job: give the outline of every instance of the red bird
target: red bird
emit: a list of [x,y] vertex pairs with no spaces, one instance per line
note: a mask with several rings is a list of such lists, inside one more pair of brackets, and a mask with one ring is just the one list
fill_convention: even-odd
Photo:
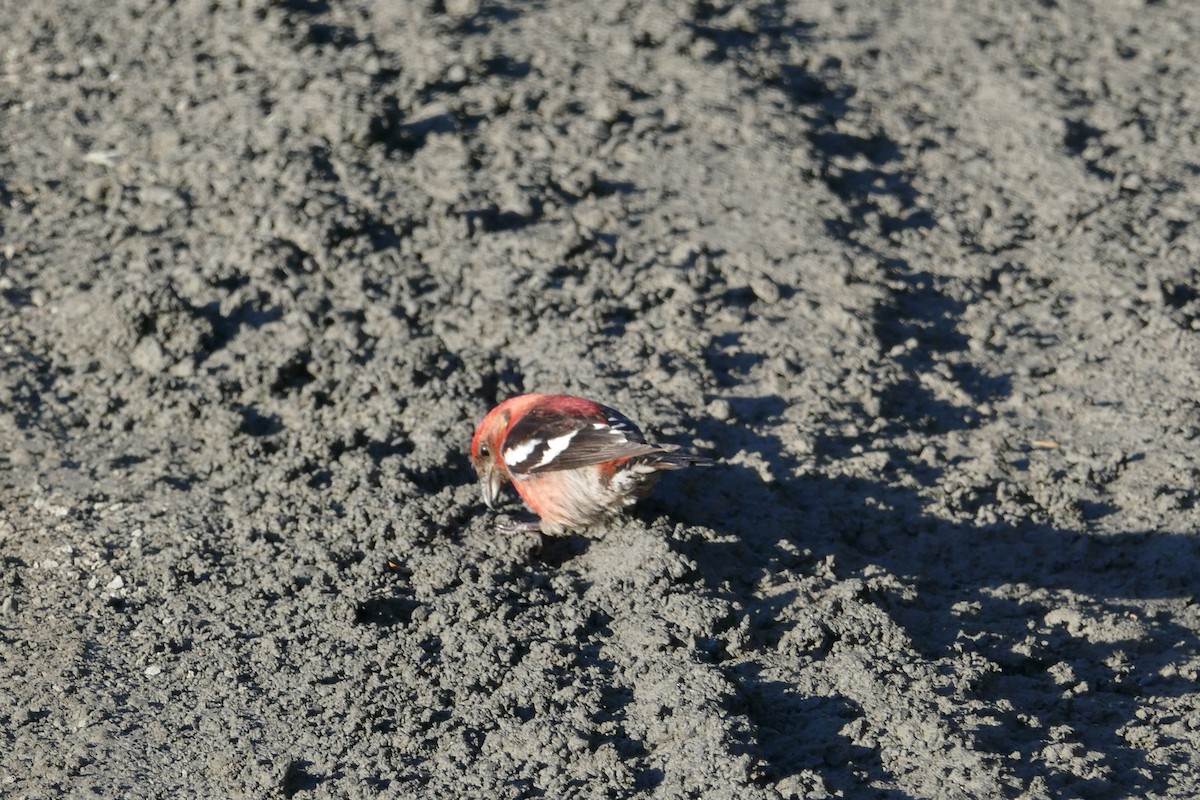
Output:
[[711,462],[706,458],[676,453],[677,446],[648,444],[635,423],[615,410],[592,401],[568,395],[525,394],[508,399],[491,410],[478,425],[471,443],[470,456],[480,481],[483,502],[492,509],[505,480],[510,480],[527,506],[540,518],[540,523],[531,522],[512,526],[517,529],[536,530],[553,535],[575,528],[584,527],[635,503],[649,493],[662,471]]

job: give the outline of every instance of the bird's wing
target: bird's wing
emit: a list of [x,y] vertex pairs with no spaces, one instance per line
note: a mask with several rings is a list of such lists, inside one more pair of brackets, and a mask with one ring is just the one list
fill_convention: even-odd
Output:
[[614,460],[667,452],[671,449],[646,443],[641,432],[633,422],[618,412],[601,406],[595,417],[563,413],[550,409],[534,409],[514,424],[505,437],[501,453],[509,470],[514,476],[579,468]]

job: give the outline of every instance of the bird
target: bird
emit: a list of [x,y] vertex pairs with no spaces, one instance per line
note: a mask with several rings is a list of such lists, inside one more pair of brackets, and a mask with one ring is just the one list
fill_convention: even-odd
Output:
[[501,526],[507,530],[554,536],[591,525],[630,506],[648,495],[663,471],[713,463],[711,459],[679,452],[677,445],[648,443],[638,426],[619,411],[597,402],[572,395],[531,393],[511,397],[490,410],[476,428],[470,444],[470,459],[478,477],[483,501],[493,511],[505,481],[511,481],[520,498],[540,520]]

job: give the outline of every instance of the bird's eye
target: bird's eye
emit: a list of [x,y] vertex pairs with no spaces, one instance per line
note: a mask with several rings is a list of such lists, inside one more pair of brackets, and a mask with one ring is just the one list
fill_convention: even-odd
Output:
[[487,444],[481,444],[478,449],[479,456],[483,457],[487,457],[489,454],[489,450]]

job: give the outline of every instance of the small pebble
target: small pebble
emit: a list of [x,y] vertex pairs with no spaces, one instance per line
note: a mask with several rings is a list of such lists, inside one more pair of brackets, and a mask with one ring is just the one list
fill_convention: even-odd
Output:
[[145,204],[170,208],[184,208],[186,204],[181,195],[173,188],[162,186],[148,186],[142,188],[139,193],[140,200]]
[[685,266],[692,262],[698,252],[698,248],[692,242],[682,242],[674,247],[670,252],[667,259],[669,264],[680,267]]
[[590,112],[592,119],[609,124],[616,122],[620,116],[620,108],[615,104],[607,100],[602,100],[591,107]]
[[765,275],[759,274],[751,278],[750,283],[751,290],[758,299],[767,304],[773,304],[779,301],[782,295],[780,287],[769,277]]
[[734,414],[731,404],[723,398],[719,398],[709,403],[706,410],[709,416],[718,421],[727,421],[733,418]]
[[443,6],[447,14],[452,17],[460,19],[464,19],[472,17],[480,13],[481,8],[481,4],[480,0],[446,0]]
[[86,183],[83,190],[84,197],[89,201],[95,203],[99,203],[103,201],[109,193],[112,185],[110,180],[103,177],[90,180]]

